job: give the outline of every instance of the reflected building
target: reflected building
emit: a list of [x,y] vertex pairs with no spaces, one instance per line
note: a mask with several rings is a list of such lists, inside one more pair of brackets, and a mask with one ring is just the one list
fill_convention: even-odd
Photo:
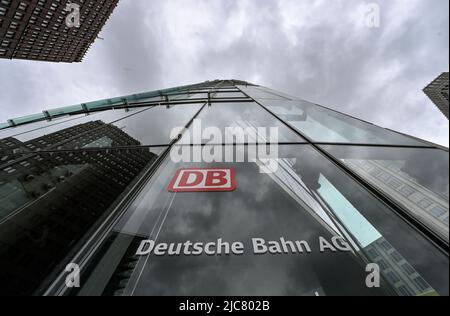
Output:
[[436,194],[422,185],[413,177],[406,172],[408,165],[400,161],[384,161],[345,159],[344,162],[358,173],[363,174],[368,181],[378,187],[385,191],[391,196],[404,205],[409,210],[424,221],[429,223],[442,233],[448,232],[449,226],[449,193],[448,189],[442,194]]
[[[196,84],[69,106],[11,120],[0,126],[0,295],[93,295],[116,296],[149,295],[244,295],[253,296],[276,295],[388,295],[417,296],[449,294],[448,235],[449,166],[448,149],[374,125],[345,114],[260,86],[237,80],[216,80]],[[167,244],[204,243],[220,239],[229,242],[242,242],[245,249],[244,255],[196,255],[160,256],[137,256],[137,250],[142,241],[148,239]],[[233,191],[193,192],[173,193],[168,186],[181,169],[233,169],[236,187]],[[212,144],[207,141],[185,144],[182,137],[193,131],[195,119],[202,121],[201,133],[213,126],[220,130],[240,128],[245,131],[245,139],[226,137]],[[310,246],[311,252],[297,253],[282,250],[260,255],[252,253],[252,239],[303,241]],[[223,158],[176,161],[170,155],[171,151],[182,147],[218,150]],[[67,263],[81,264],[81,288],[70,288],[64,283]],[[278,155],[267,159],[257,156],[242,162],[233,159],[268,144],[276,146]],[[380,288],[367,287],[366,265],[375,262],[381,267],[382,280]],[[276,140],[258,130],[276,128],[280,137]],[[227,145],[233,149],[231,160],[223,150]],[[179,127],[180,134],[172,132]]]
[[446,117],[449,118],[449,73],[445,72],[439,76],[423,90],[425,93],[433,102]]
[[368,255],[373,263],[378,264],[383,275],[398,291],[402,296],[434,296],[438,295],[436,292],[411,265],[385,238],[381,238],[368,245],[364,250]]
[[[101,122],[94,122],[69,128],[22,144],[13,138],[6,139],[6,144],[12,144],[16,149],[39,150],[51,148],[70,147],[73,151],[56,151],[44,153],[28,153],[0,171],[0,276],[1,282],[0,295],[24,295],[39,294],[42,286],[60,261],[64,259],[89,230],[94,229],[98,221],[108,216],[115,202],[145,167],[154,162],[157,156],[148,149],[141,148],[122,150],[101,150],[102,147],[109,147],[113,144],[128,145],[139,145],[139,142],[126,135],[119,129]],[[96,150],[86,151],[82,149],[96,146]]]
[[[0,4],[0,58],[11,59],[20,59],[55,62],[81,62],[91,45],[97,38],[99,33],[117,5],[118,0],[57,0],[37,1],[3,0]],[[80,26],[69,27],[65,20],[73,21],[69,14],[75,13],[73,5],[79,5]]]

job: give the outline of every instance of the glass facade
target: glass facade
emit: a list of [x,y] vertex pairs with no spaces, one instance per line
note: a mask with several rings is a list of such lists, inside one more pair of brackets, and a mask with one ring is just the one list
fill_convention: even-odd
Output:
[[313,141],[319,143],[347,143],[404,145],[417,146],[424,145],[420,141],[385,129],[380,128],[365,122],[319,106],[305,101],[294,101],[257,98],[258,102],[272,111],[281,119],[288,123],[294,128]]
[[[300,296],[363,295],[436,296],[449,294],[448,236],[449,155],[447,150],[266,88],[234,80],[208,82],[177,90],[160,105],[153,102],[158,93],[136,95],[133,106],[117,103],[94,113],[82,113],[49,121],[45,120],[0,130],[0,295],[72,295],[135,296],[148,295],[228,296],[291,295]],[[235,184],[231,189],[177,191],[176,187],[207,171],[206,181],[213,185],[223,170],[231,171],[227,179]],[[245,132],[240,137],[206,138],[187,144],[184,137],[200,132],[204,136],[239,127]],[[253,155],[260,147],[255,141],[277,146],[277,157],[268,159]],[[66,283],[70,264],[80,268],[80,286],[71,287]],[[198,152],[207,153],[214,159],[174,160],[174,153],[180,152],[194,158]],[[372,271],[367,267],[374,267],[380,281],[374,286],[368,281]],[[277,140],[262,132],[261,128],[278,130]],[[176,178],[189,170],[186,177]]]

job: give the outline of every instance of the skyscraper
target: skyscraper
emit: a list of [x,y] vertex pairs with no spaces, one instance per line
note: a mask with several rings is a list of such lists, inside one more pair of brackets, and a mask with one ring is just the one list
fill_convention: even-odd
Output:
[[[80,62],[87,52],[92,43],[96,40],[99,33],[118,3],[118,0],[56,1],[51,0],[43,1],[34,0],[30,1],[12,0],[2,0],[0,4],[0,58],[15,59],[23,59],[56,62]],[[79,18],[79,25],[65,22],[73,19],[69,14],[76,14]],[[76,12],[67,4],[79,5]]]
[[445,72],[438,77],[424,89],[425,94],[430,98],[433,102],[448,119],[449,117],[449,73]]
[[[21,295],[197,295],[448,295],[449,149],[374,125],[347,115],[268,88],[237,80],[217,80],[197,84],[79,104],[9,120],[0,131],[0,292]],[[80,287],[70,287],[66,282],[68,264],[77,264],[81,270]],[[368,287],[366,267],[372,264],[380,266],[381,287]]]

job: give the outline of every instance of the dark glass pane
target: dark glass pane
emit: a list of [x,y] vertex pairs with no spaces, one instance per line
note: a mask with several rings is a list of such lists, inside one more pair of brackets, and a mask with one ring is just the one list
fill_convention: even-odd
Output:
[[[202,139],[202,143],[216,144],[227,143],[239,143],[243,140],[239,138],[244,138],[246,142],[256,143],[257,141],[262,142],[307,142],[256,103],[252,102],[245,102],[243,103],[213,103],[211,106],[205,107],[198,117],[200,124],[195,126],[201,126],[202,133],[206,139]],[[221,139],[217,140],[207,136],[206,129],[220,129]],[[227,129],[235,129],[240,127],[244,132],[244,137],[233,137],[232,133],[227,133]],[[278,140],[274,141],[270,138],[276,134],[271,134],[270,128],[278,128]],[[194,124],[189,130],[191,138],[193,137],[194,129]],[[262,132],[258,134],[258,128],[263,128]]]
[[278,101],[261,99],[260,102],[300,132],[311,139],[316,142],[351,143],[409,145],[424,146],[425,144],[412,138],[378,127],[350,117],[324,108],[305,101]]
[[369,182],[398,202],[413,215],[426,224],[443,238],[449,240],[449,153],[442,150],[432,149],[388,148],[349,146],[324,146],[323,148],[339,159]]
[[128,186],[138,177],[145,167],[153,163],[163,149],[118,150],[63,153],[59,152],[36,155],[16,162],[0,169],[0,295],[21,295],[42,294],[38,291],[45,289],[45,280],[54,272],[60,273],[68,262],[62,264],[69,253],[78,249],[78,242],[111,212],[115,204],[127,190]]
[[[386,294],[387,284],[382,280],[382,289],[370,289],[366,286],[365,261],[381,264],[385,280],[390,284],[389,288],[401,295],[408,292],[412,295],[435,294],[448,294],[448,257],[439,251],[435,247],[352,180],[307,145],[282,146],[278,168],[271,174],[260,173],[261,162],[203,164],[182,163],[177,164],[167,161],[113,230],[99,257],[95,258],[96,264],[90,267],[91,274],[85,276],[86,282],[79,294],[112,295],[352,295]],[[179,168],[235,168],[237,188],[232,192],[198,192],[170,193],[168,187]],[[168,245],[177,254],[177,247],[186,247],[186,242],[206,244],[221,239],[225,242],[242,242],[246,251],[240,255],[207,255],[202,251],[198,256],[180,252],[179,255],[157,255],[153,252],[147,256],[138,256],[137,251],[143,240],[151,240]],[[356,252],[334,249],[320,251],[319,241],[334,239],[353,244]],[[254,255],[252,238],[261,238],[273,247],[267,254]],[[302,241],[312,250],[294,253],[291,248],[283,249],[283,241]],[[412,276],[405,273],[402,266],[408,263],[414,272]],[[415,281],[419,275],[425,281],[420,288]],[[401,281],[388,279],[393,272]]]

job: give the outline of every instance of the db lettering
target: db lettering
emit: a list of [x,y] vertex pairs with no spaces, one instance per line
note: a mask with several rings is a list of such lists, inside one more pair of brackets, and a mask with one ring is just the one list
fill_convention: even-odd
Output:
[[208,191],[219,192],[233,191],[236,189],[235,174],[234,169],[179,169],[167,189],[171,192],[210,192]]

